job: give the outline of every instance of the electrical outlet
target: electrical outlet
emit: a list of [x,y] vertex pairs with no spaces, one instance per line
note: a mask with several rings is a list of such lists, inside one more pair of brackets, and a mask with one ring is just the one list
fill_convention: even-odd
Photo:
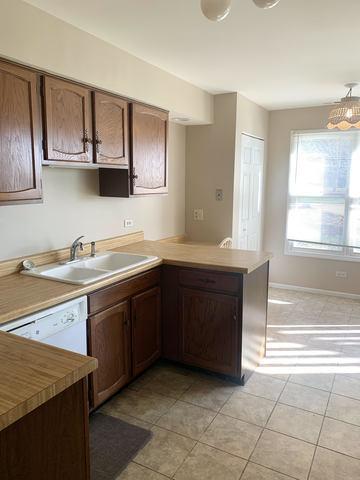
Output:
[[223,190],[221,189],[216,189],[216,200],[218,201],[222,201],[223,199]]
[[125,219],[124,222],[124,226],[125,228],[129,228],[134,226],[134,221],[131,219]]
[[196,221],[203,221],[204,219],[203,209],[194,209],[193,214],[195,222]]
[[343,271],[336,271],[336,278],[345,278],[343,279],[347,278],[347,272]]

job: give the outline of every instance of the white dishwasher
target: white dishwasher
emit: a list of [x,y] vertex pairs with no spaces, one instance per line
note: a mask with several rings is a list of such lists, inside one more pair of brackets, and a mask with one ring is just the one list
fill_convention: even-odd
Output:
[[86,327],[87,315],[87,297],[83,296],[65,303],[60,304],[48,309],[44,310],[23,318],[0,325],[0,330],[4,331],[43,343],[86,355],[87,353],[87,331]]

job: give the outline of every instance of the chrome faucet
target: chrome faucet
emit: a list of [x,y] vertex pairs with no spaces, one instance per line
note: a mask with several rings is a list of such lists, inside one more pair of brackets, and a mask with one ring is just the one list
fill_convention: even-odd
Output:
[[70,258],[69,262],[73,262],[78,260],[78,250],[79,248],[82,252],[83,250],[83,243],[79,240],[85,237],[83,236],[81,236],[76,239],[75,239],[70,248]]

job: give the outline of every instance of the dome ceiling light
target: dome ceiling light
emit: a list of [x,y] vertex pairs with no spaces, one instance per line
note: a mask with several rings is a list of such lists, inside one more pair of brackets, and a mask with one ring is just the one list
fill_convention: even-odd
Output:
[[[216,22],[222,21],[227,17],[230,12],[231,8],[231,0],[200,0],[200,4],[202,12],[209,20]],[[280,0],[253,0],[254,4],[258,7],[264,9],[269,9],[273,7],[278,4]]]
[[329,117],[327,127],[329,129],[338,129],[343,131],[351,129],[351,128],[360,129],[360,97],[352,96],[352,91],[354,87],[359,85],[356,83],[349,83],[344,86],[349,89],[347,95],[343,98],[341,100],[335,108],[331,110]]

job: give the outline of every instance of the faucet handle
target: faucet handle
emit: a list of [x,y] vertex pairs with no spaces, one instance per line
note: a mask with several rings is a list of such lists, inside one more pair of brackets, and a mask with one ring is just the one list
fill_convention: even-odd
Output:
[[82,242],[78,242],[79,247],[82,252],[84,248],[83,246],[83,243]]
[[95,241],[92,241],[91,244],[91,251],[90,255],[91,257],[95,257],[96,255],[96,245]]

